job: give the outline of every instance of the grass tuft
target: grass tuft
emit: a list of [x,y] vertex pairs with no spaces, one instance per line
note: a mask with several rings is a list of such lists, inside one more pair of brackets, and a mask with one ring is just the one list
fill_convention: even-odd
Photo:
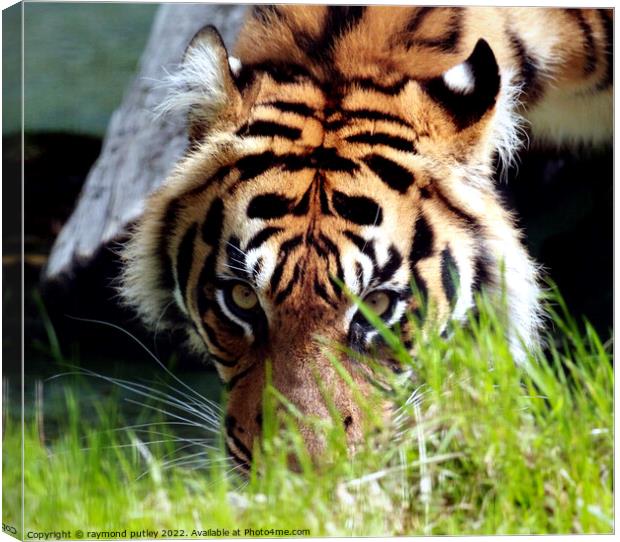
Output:
[[[432,331],[417,329],[415,358],[409,355],[397,336],[368,311],[367,316],[409,371],[407,378],[385,374],[381,377],[397,407],[392,426],[368,433],[367,445],[352,458],[348,456],[341,422],[306,419],[269,383],[264,391],[264,443],[255,447],[255,460],[250,477],[242,478],[227,459],[221,438],[206,440],[182,438],[167,412],[176,403],[168,397],[152,393],[139,422],[133,421],[134,427],[118,431],[124,422],[117,396],[97,405],[98,423],[85,422],[69,387],[66,396],[66,422],[56,439],[42,443],[34,423],[25,427],[25,530],[118,530],[171,529],[184,536],[198,536],[207,529],[225,529],[240,536],[254,536],[259,528],[266,537],[291,534],[293,529],[307,529],[310,536],[458,534],[613,533],[613,373],[610,344],[604,344],[587,322],[581,330],[557,295],[549,316],[555,335],[547,337],[548,351],[533,353],[520,366],[514,363],[498,316],[484,299],[479,300],[479,315],[465,326],[452,328],[449,340]],[[300,422],[323,432],[330,451],[319,467],[313,464],[305,451],[299,429]],[[18,483],[19,467],[5,463],[19,459],[18,454],[4,453],[5,488]],[[20,449],[20,430],[15,423],[5,427],[4,449]],[[369,415],[376,411],[376,397],[367,400],[358,398]],[[298,456],[299,472],[291,472],[287,466],[291,454]],[[333,363],[347,385],[354,385],[334,356]],[[18,504],[5,499],[5,510]]]

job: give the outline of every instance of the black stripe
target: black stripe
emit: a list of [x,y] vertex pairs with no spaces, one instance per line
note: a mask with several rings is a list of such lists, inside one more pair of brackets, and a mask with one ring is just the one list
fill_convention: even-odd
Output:
[[358,250],[363,251],[364,247],[366,243],[365,239],[362,237],[349,230],[345,230],[344,235],[355,244],[358,249]]
[[223,224],[224,206],[223,202],[220,198],[216,198],[211,204],[207,213],[206,218],[202,226],[202,238],[205,243],[213,247],[218,246]]
[[232,416],[226,414],[225,421],[225,427],[227,436],[232,440],[235,445],[243,455],[245,455],[248,461],[251,462],[252,458],[252,455],[250,451],[240,440],[234,433],[235,428],[236,430],[237,424],[236,419]]
[[242,371],[233,376],[226,384],[226,390],[231,391],[241,380],[249,375],[252,370],[256,368],[256,362]]
[[234,321],[229,318],[223,311],[218,303],[214,302],[211,306],[212,311],[219,320],[224,332],[237,337],[244,337],[245,333],[244,328]]
[[383,218],[382,208],[376,201],[364,196],[351,196],[339,191],[335,190],[332,193],[332,204],[335,211],[339,215],[344,219],[359,225],[373,225],[378,226],[382,224]]
[[303,103],[293,102],[289,102],[277,100],[276,101],[257,104],[259,106],[270,106],[275,108],[283,112],[290,112],[298,114],[305,117],[311,117],[315,115],[315,110],[309,106]]
[[256,283],[258,279],[259,274],[262,272],[264,262],[262,257],[259,257],[256,261],[252,269],[252,276],[254,283]]
[[412,129],[411,124],[401,117],[393,114],[370,109],[357,109],[353,110],[347,109],[341,110],[342,117],[341,119],[327,122],[326,125],[327,129],[335,130],[347,124],[349,119],[355,119],[387,122],[396,123],[405,128]]
[[159,269],[160,273],[159,280],[161,288],[166,291],[172,291],[175,286],[175,281],[173,271],[173,263],[169,253],[169,240],[168,236],[170,232],[174,233],[180,212],[183,206],[179,199],[175,198],[169,202],[165,211],[158,234],[158,245],[157,252],[159,256]]
[[336,256],[339,257],[340,253],[338,248],[336,244],[329,238],[322,233],[319,233],[319,239],[325,246],[327,251]]
[[442,285],[447,298],[450,304],[453,306],[456,300],[456,296],[459,282],[459,273],[457,264],[448,246],[441,252],[441,271]]
[[584,16],[582,10],[578,9],[568,9],[569,14],[575,19],[583,36],[584,40],[585,57],[584,72],[585,75],[590,75],[596,70],[597,64],[597,54],[592,29]]
[[370,132],[364,132],[346,137],[346,141],[354,143],[363,143],[371,145],[384,145],[400,151],[415,153],[416,149],[414,143],[402,137],[384,133]]
[[312,183],[304,194],[300,200],[292,209],[292,214],[296,216],[303,216],[307,214],[309,210],[310,201],[310,197],[312,189]]
[[416,220],[414,227],[414,234],[409,259],[412,269],[420,260],[432,256],[434,243],[434,234],[423,214],[421,212]]
[[[436,49],[445,53],[454,53],[458,51],[458,47],[462,31],[464,8],[442,8],[450,10],[449,21],[444,21],[441,27],[448,30],[446,34],[437,38],[416,38],[415,35],[409,36],[405,39],[405,46],[408,48],[418,46]],[[423,20],[431,12],[429,11],[421,14],[418,21],[412,20],[408,26],[414,25],[414,32]]]
[[242,65],[242,69],[237,79],[237,83],[242,89],[248,86],[254,79],[258,72],[263,72],[269,75],[275,82],[283,84],[290,84],[307,82],[311,82],[317,85],[321,84],[305,67],[291,63],[279,63],[271,61],[257,64],[248,64]]
[[255,249],[259,247],[269,239],[273,236],[284,230],[280,227],[267,227],[260,231],[252,237],[248,243],[247,243],[245,251],[247,252],[251,250]]
[[426,282],[422,277],[417,268],[413,268],[412,276],[414,293],[416,293],[420,304],[412,313],[421,323],[426,315],[426,310],[428,302],[428,288]]
[[432,197],[431,191],[425,186],[420,186],[422,187],[418,187],[419,193],[421,198],[424,199],[428,199]]
[[280,218],[289,213],[293,200],[279,194],[273,193],[257,195],[249,203],[246,214],[248,218],[271,219]]
[[185,233],[179,245],[176,261],[177,275],[177,281],[180,292],[180,297],[187,306],[186,295],[187,285],[193,261],[194,248],[194,244],[198,227],[198,223],[194,222]]
[[280,218],[288,214],[299,216],[307,214],[309,207],[310,197],[312,186],[310,187],[295,206],[294,200],[275,193],[264,194],[254,197],[250,202],[248,206],[247,213],[248,218],[273,219]]
[[302,243],[303,239],[303,235],[299,235],[293,237],[282,243],[280,250],[280,255],[282,256],[287,254]]
[[206,290],[204,287],[206,284],[211,283],[215,280],[216,276],[215,274],[216,260],[219,248],[215,247],[212,251],[205,259],[200,275],[198,283],[201,287],[198,288],[197,295],[198,312],[201,317],[203,317],[213,301],[207,296]]
[[227,454],[234,459],[237,464],[245,471],[249,471],[250,469],[249,463],[239,456],[231,449],[230,445],[227,442],[225,443]]
[[439,188],[437,188],[437,181],[432,182],[434,186],[433,193],[450,212],[463,222],[465,222],[468,228],[476,232],[481,231],[481,226],[475,217],[455,206]]
[[[243,443],[238,437],[228,434],[229,438],[231,439],[234,444],[241,452],[244,455],[248,458],[247,464],[251,463],[252,459],[252,455],[250,451]],[[236,459],[237,459],[237,456],[232,456]],[[229,450],[232,451],[230,448],[229,446]]]
[[[336,244],[330,239],[321,232],[318,237],[321,242],[324,246],[326,251],[333,255],[336,264],[337,270],[336,277],[344,284],[344,274],[341,262],[340,261],[340,253]],[[336,295],[337,295],[339,299],[342,295],[342,291],[340,287],[333,279],[334,278],[330,276],[329,280]]]
[[375,274],[373,277],[372,281],[382,284],[389,281],[400,268],[402,264],[403,260],[402,256],[393,244],[391,245],[388,251],[388,261],[380,269],[376,270]]
[[479,248],[478,253],[475,258],[473,267],[474,274],[472,282],[472,290],[475,292],[480,292],[484,286],[492,281],[491,271],[492,263],[491,258],[485,249]]
[[431,13],[437,8],[429,7],[418,7],[413,16],[409,20],[405,28],[405,32],[412,34],[415,34],[426,17]]
[[327,291],[315,276],[314,285],[314,289],[315,293],[325,301],[330,307],[335,308],[337,307],[336,303],[332,300]]
[[281,124],[276,122],[259,120],[254,122],[245,129],[243,135],[253,136],[257,137],[261,136],[272,137],[278,136],[290,140],[295,141],[299,139],[301,135],[301,129]]
[[345,34],[354,28],[360,21],[365,11],[365,6],[327,6],[325,16],[323,29],[319,37],[310,36],[307,32],[293,32],[296,43],[310,56],[329,68],[334,46],[339,39]]
[[361,20],[366,9],[366,6],[328,6],[323,37],[322,48],[332,48],[336,41],[346,33],[351,31]]
[[292,277],[286,287],[277,294],[274,301],[276,305],[281,304],[291,293],[294,287],[297,283],[299,279],[301,272],[301,266],[299,262],[295,266]]
[[263,173],[269,169],[277,165],[277,159],[275,154],[271,151],[267,151],[260,154],[246,156],[238,160],[235,164],[240,173],[239,180],[242,181],[251,179]]
[[351,79],[346,83],[349,87],[354,86],[366,90],[370,90],[390,96],[395,96],[401,93],[404,87],[412,80],[408,77],[404,77],[392,84],[385,84],[379,81],[377,81],[371,78],[357,78]]
[[229,351],[221,345],[214,330],[209,324],[205,322],[203,317],[201,324],[207,336],[208,340],[214,348],[233,357]]
[[183,194],[181,197],[193,197],[201,193],[212,186],[214,183],[218,183],[224,180],[228,176],[232,168],[229,164],[221,167],[210,177],[205,181]]
[[275,293],[280,283],[284,269],[284,264],[280,263],[279,259],[275,269],[272,274],[270,281],[270,288],[272,293]]
[[291,172],[295,172],[307,169],[319,169],[335,171],[353,171],[357,170],[357,165],[350,160],[340,157],[337,153],[335,149],[330,148],[328,149],[321,147],[314,150],[312,154],[306,155],[288,154],[277,157],[282,163],[284,169]]
[[274,293],[277,291],[282,275],[290,254],[293,250],[301,244],[304,236],[298,235],[282,243],[279,253],[277,264],[270,280],[270,284],[271,292]]
[[344,234],[349,240],[355,244],[359,251],[367,256],[372,262],[373,266],[377,266],[376,254],[374,248],[374,242],[370,241],[367,241],[362,237],[354,233],[349,230],[345,230]]
[[347,343],[350,349],[360,354],[366,353],[366,335],[368,331],[368,322],[364,320],[363,322],[356,317],[361,313],[357,313],[350,325],[347,337]]
[[226,360],[222,358],[211,353],[208,354],[208,359],[220,365],[227,367],[233,367],[238,364],[240,358],[237,358],[233,360]]
[[528,99],[528,104],[534,103],[542,98],[544,90],[539,75],[540,66],[538,62],[527,49],[524,43],[516,33],[509,31],[508,34],[512,47],[519,61],[519,77],[522,88]]
[[319,173],[319,193],[320,201],[321,213],[328,216],[332,214],[329,203],[325,186],[325,178],[323,174]]
[[359,167],[353,160],[340,156],[334,148],[318,147],[311,154],[303,155],[291,153],[277,155],[270,151],[254,155],[249,155],[237,161],[236,166],[240,173],[238,181],[228,191],[234,192],[239,183],[252,179],[264,173],[268,170],[281,167],[290,172],[295,172],[307,169],[319,169],[325,171],[335,171],[349,173],[354,173],[358,171]]
[[368,166],[386,185],[402,194],[406,193],[408,189],[415,181],[414,174],[410,171],[392,160],[388,159],[376,154],[374,154],[364,158],[364,161]]
[[324,52],[318,50],[319,45],[318,44],[319,37],[310,33],[308,29],[304,29],[296,28],[292,33],[293,38],[297,47],[303,51],[309,56],[312,52],[316,50],[318,58],[322,58]]
[[357,164],[354,161],[339,155],[337,150],[333,148],[318,147],[309,156],[310,167],[316,168],[325,171],[340,171],[346,173],[356,173],[359,168]]

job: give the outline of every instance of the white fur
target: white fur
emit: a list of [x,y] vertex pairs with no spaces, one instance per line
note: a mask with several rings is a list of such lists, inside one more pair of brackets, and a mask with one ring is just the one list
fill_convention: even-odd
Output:
[[[167,90],[167,94],[163,101],[156,108],[156,114],[164,115],[181,110],[186,111],[193,106],[200,105],[204,116],[211,118],[223,107],[227,104],[230,98],[226,91],[225,78],[227,74],[223,70],[218,51],[204,43],[199,43],[188,52],[186,58],[178,70],[168,76],[162,84]],[[236,63],[231,61],[231,68]]]
[[467,62],[464,62],[450,69],[443,74],[443,78],[446,85],[453,91],[465,94],[471,93],[475,87],[475,80],[471,68]]
[[[490,172],[480,168],[463,168],[461,180],[448,181],[452,195],[458,194],[459,202],[458,206],[477,216],[486,216],[485,226],[482,230],[482,240],[491,258],[491,266],[493,286],[486,290],[497,298],[499,307],[504,294],[507,313],[508,337],[515,360],[519,362],[524,361],[527,349],[536,346],[539,341],[539,330],[542,323],[542,310],[540,304],[539,267],[530,257],[521,242],[521,233],[514,225],[512,216],[496,204],[489,204],[487,194],[493,194],[494,190],[489,182]],[[466,273],[467,267],[459,263],[460,273]],[[462,302],[463,308],[471,301],[467,299]],[[459,291],[460,295],[467,295],[464,288]],[[453,253],[457,259],[459,254],[457,249]],[[466,275],[462,280],[463,286],[467,280]],[[455,310],[456,318],[459,311]]]
[[466,317],[468,311],[473,307],[474,303],[472,288],[473,280],[473,267],[471,264],[472,258],[467,254],[470,250],[460,250],[460,247],[452,245],[450,248],[457,264],[459,273],[458,278],[458,291],[457,298],[452,315],[452,318],[462,322]]
[[231,56],[230,56],[228,60],[229,61],[229,65],[232,72],[235,76],[238,76],[241,70],[242,66],[241,62],[238,58]]
[[511,69],[504,69],[501,74],[501,86],[496,106],[496,110],[491,127],[491,139],[500,159],[500,177],[505,179],[509,168],[515,165],[517,154],[527,136],[524,128],[526,121],[518,111],[521,105],[519,98],[522,91],[521,87],[515,83],[515,72]]
[[261,250],[258,249],[249,251],[247,259],[247,267],[251,269],[260,256],[263,260],[262,263],[261,270],[255,277],[255,282],[257,291],[262,291],[268,289],[269,280],[275,269],[277,262],[277,253],[267,247]]
[[361,278],[357,275],[354,263],[356,260],[355,255],[355,251],[349,249],[341,258],[344,275],[344,281],[348,288],[354,293],[359,296],[362,292],[364,288]]

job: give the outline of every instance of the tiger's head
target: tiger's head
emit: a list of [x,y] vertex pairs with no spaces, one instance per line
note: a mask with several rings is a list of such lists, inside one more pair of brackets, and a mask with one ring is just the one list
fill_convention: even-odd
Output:
[[[325,339],[361,353],[372,351],[381,363],[398,371],[399,367],[346,291],[360,297],[390,327],[397,326],[412,349],[409,312],[420,311],[423,299],[435,324],[444,329],[450,319],[464,320],[480,288],[498,292],[503,267],[507,275],[509,316],[516,346],[520,336],[534,341],[536,302],[535,274],[508,213],[502,208],[490,180],[500,127],[501,77],[494,55],[485,41],[479,41],[467,59],[442,75],[426,79],[406,77],[395,68],[384,76],[320,78],[302,66],[277,63],[239,67],[229,56],[218,33],[210,26],[197,35],[188,48],[173,103],[188,105],[190,146],[187,153],[149,202],[124,252],[123,295],[148,324],[184,327],[194,348],[212,360],[230,392],[226,418],[226,439],[232,455],[245,469],[250,464],[254,441],[260,434],[266,359],[272,364],[273,385],[303,413],[327,418],[326,389],[339,413],[352,449],[363,438],[361,410],[324,350]],[[367,368],[344,354],[339,359],[361,391],[369,389]],[[301,429],[311,455],[319,455],[324,444],[310,429]]]

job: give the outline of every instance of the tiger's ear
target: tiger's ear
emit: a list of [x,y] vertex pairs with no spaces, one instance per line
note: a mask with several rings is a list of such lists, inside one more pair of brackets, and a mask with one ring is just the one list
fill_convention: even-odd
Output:
[[189,137],[192,142],[200,140],[212,126],[217,123],[236,120],[241,104],[241,96],[235,81],[235,74],[241,66],[237,59],[230,57],[221,36],[214,26],[206,26],[193,37],[186,49],[179,73],[173,76],[177,88],[173,100],[178,100],[181,106],[187,108]]
[[480,39],[469,57],[463,62],[448,70],[440,76],[430,80],[423,84],[424,90],[451,116],[459,131],[464,129],[478,122],[489,111],[494,108],[500,89],[501,80],[498,65],[494,54],[490,46],[484,39]]

